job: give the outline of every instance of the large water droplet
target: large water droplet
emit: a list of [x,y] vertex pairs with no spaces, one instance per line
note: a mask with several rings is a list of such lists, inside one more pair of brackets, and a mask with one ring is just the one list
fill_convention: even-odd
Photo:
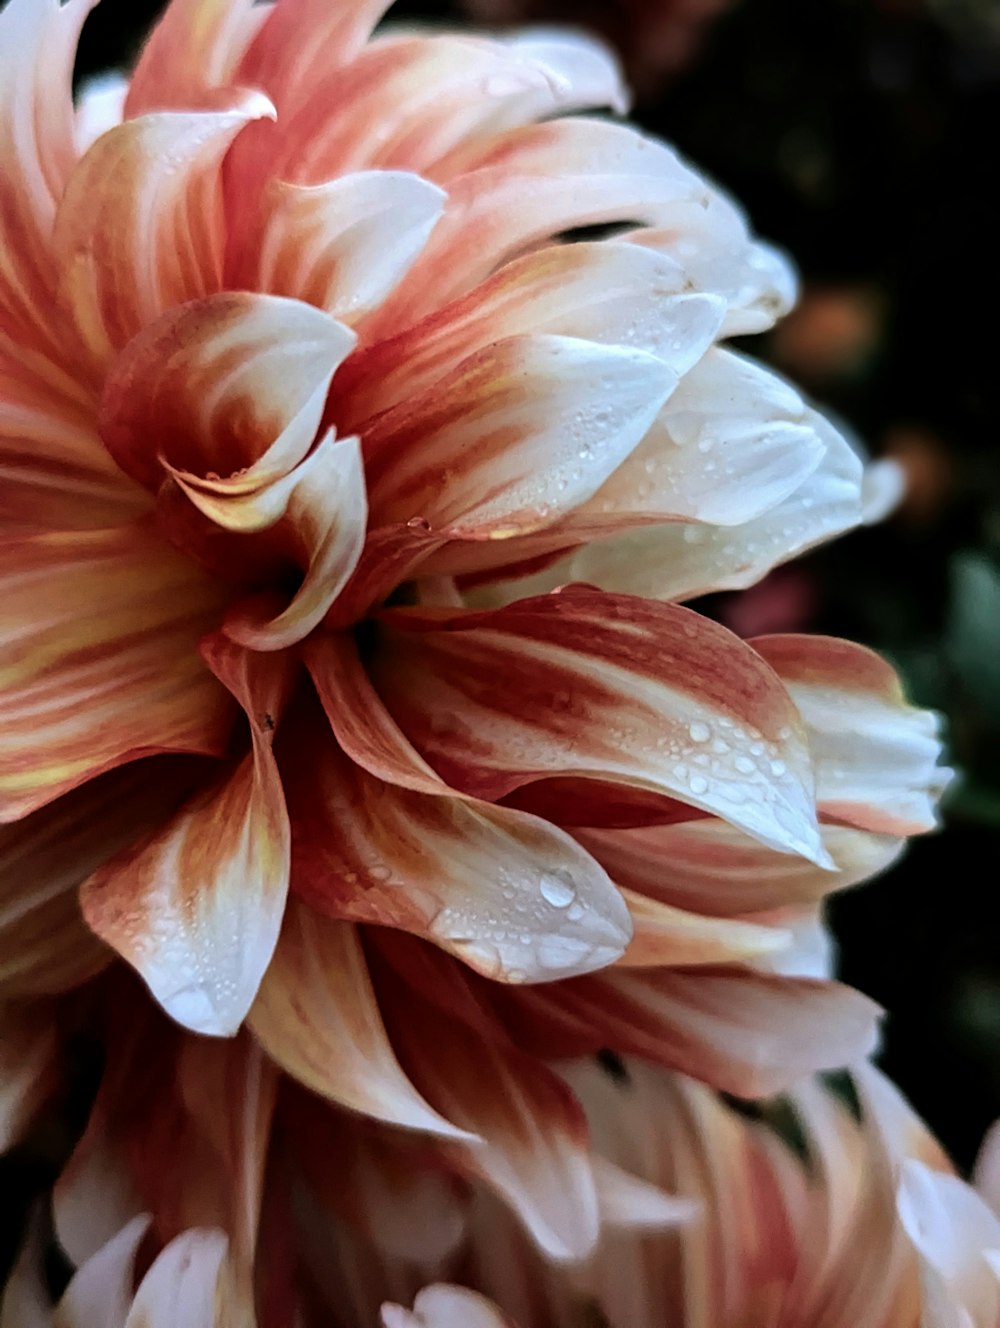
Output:
[[576,900],[576,887],[568,872],[558,869],[546,873],[540,878],[539,889],[544,899],[554,908],[567,908]]
[[708,725],[701,721],[693,721],[689,726],[688,730],[692,741],[699,743],[707,742],[711,735],[711,731]]

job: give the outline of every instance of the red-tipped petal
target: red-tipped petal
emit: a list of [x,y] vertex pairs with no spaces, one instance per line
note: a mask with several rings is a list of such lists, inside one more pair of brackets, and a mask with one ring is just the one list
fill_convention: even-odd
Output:
[[308,1088],[354,1110],[397,1125],[452,1137],[463,1134],[432,1109],[407,1079],[392,1050],[384,1028],[357,930],[353,925],[329,920],[293,898],[288,906],[278,945],[249,1017],[250,1028],[266,1052],[283,1069]]
[[815,820],[809,759],[797,713],[775,673],[743,642],[716,624],[675,607],[578,588],[564,594],[538,597],[484,613],[404,609],[383,613],[386,633],[371,663],[374,680],[391,714],[419,751],[454,787],[493,800],[543,776],[570,776],[606,780],[677,798],[723,818],[769,846],[829,865]]
[[289,662],[276,656],[250,656],[217,636],[204,647],[212,668],[247,710],[254,752],[190,803],[160,831],[95,873],[81,889],[84,914],[93,930],[136,967],[167,1012],[180,1023],[204,1034],[227,1035],[235,1032],[250,1007],[277,940],[287,892],[290,848],[288,824],[280,778],[270,745],[290,687]]
[[0,660],[0,705],[4,734],[0,771],[0,820],[15,820],[103,771],[160,750],[220,755],[224,751],[233,714],[227,696],[198,655],[197,642],[219,613],[219,591],[201,572],[139,525],[106,530],[73,532],[5,541],[2,552],[3,599],[8,625]]

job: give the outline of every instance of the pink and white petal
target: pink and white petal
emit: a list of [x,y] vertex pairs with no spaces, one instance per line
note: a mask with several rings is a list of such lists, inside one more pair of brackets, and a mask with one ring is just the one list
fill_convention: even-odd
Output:
[[995,1121],[985,1135],[976,1158],[973,1174],[973,1183],[976,1190],[996,1215],[1000,1218],[1000,1125]]
[[44,1004],[29,1009],[0,1011],[0,1155],[20,1141],[56,1083],[58,1053],[56,1033],[51,1010]]
[[781,928],[789,939],[783,948],[747,959],[758,971],[796,978],[832,979],[835,973],[836,943],[825,922],[822,910],[819,905],[790,905],[784,908],[753,916],[746,920],[767,927]]
[[102,1120],[101,1101],[99,1097],[85,1131],[53,1187],[52,1202],[55,1236],[73,1265],[81,1266],[98,1253],[126,1225],[142,1215],[144,1207],[125,1156],[124,1140]]
[[447,202],[445,192],[416,174],[404,171],[363,171],[311,187],[273,181],[264,192],[261,229],[245,262],[246,280],[232,283],[306,301],[350,325],[377,307],[401,279],[427,241]]
[[827,448],[819,465],[792,494],[758,517],[739,526],[721,527],[699,522],[657,525],[583,547],[524,586],[514,582],[498,592],[506,599],[537,592],[540,583],[549,586],[577,580],[622,593],[639,594],[663,600],[682,600],[722,590],[745,588],[760,580],[772,568],[861,523],[861,463],[846,441],[819,415],[808,411],[806,420]]
[[413,322],[441,303],[467,292],[512,257],[566,231],[584,226],[639,221],[649,225],[665,225],[677,206],[710,201],[713,191],[666,147],[626,126],[573,116],[469,141],[435,165],[429,177],[447,189],[450,204],[422,255],[402,284],[366,330],[369,336],[387,335]]
[[436,310],[413,326],[361,350],[346,366],[338,382],[338,408],[355,424],[432,386],[460,361],[506,337],[541,334],[572,337],[611,346],[626,346],[656,355],[680,379],[701,357],[717,335],[724,306],[717,298],[687,291],[683,270],[672,259],[634,245],[611,241],[550,246],[515,259],[463,296]]
[[326,0],[278,0],[266,10],[264,22],[240,62],[236,77],[243,84],[262,87],[275,104],[284,120],[300,104],[309,100],[323,76],[353,60],[363,49],[373,29],[389,6],[390,0],[356,0],[348,5],[332,5]]
[[189,496],[242,496],[284,476],[307,455],[319,428],[329,384],[339,364],[354,344],[354,334],[324,313],[298,301],[240,291],[222,293],[170,310],[135,338],[116,361],[105,386],[101,412],[101,433],[106,445],[123,469],[155,492],[167,472],[185,481]]
[[251,121],[273,113],[270,103],[259,93],[250,92],[231,95],[222,110],[186,113],[163,112],[127,121],[99,138],[72,173],[55,220],[54,247],[61,274],[61,292],[82,347],[89,353],[95,378],[104,372],[112,355],[168,308],[218,291],[222,276],[223,222],[220,165],[237,134]]
[[821,838],[838,871],[825,870],[804,859],[776,852],[716,817],[631,829],[577,829],[572,833],[599,860],[619,887],[703,915],[729,918],[799,904],[817,903],[829,894],[875,876],[893,863],[902,852],[904,841],[894,836],[881,836],[840,825],[820,825]]
[[55,1328],[91,1328],[99,1324],[103,1328],[125,1328],[132,1301],[136,1259],[140,1243],[150,1227],[150,1216],[141,1215],[132,1219],[105,1245],[85,1262],[74,1275],[60,1301],[54,1319]]
[[[589,1156],[586,1123],[581,1109],[565,1084],[538,1062],[509,1045],[481,1038],[447,1020],[436,1020],[433,1043],[419,1031],[412,1007],[401,1008],[401,999],[384,1006],[394,1046],[408,1075],[434,1107],[455,1124],[479,1137],[475,1144],[441,1144],[459,1169],[481,1178],[510,1204],[547,1256],[559,1260],[583,1258],[592,1248],[600,1231],[597,1193]],[[404,992],[406,1005],[418,997]]]
[[17,350],[56,350],[58,333],[53,313],[55,278],[50,249],[52,227],[57,203],[76,158],[71,83],[77,39],[94,0],[73,0],[65,5],[56,0],[9,0],[0,14],[0,340]]
[[189,111],[203,109],[212,94],[239,81],[233,75],[254,30],[252,0],[172,0],[147,41],[131,77],[125,111],[130,120],[157,110]]
[[937,764],[943,750],[936,715],[907,704],[899,678],[889,664],[867,648],[834,638],[788,635],[757,638],[752,644],[783,679],[805,722],[817,780],[817,799],[826,817],[879,834],[905,836],[928,831],[938,825],[936,805],[953,772]]
[[512,1328],[511,1323],[491,1301],[467,1288],[445,1284],[434,1284],[423,1289],[417,1294],[411,1311],[398,1304],[386,1303],[381,1307],[381,1328]]
[[453,1138],[465,1135],[431,1108],[406,1077],[393,1052],[384,1027],[356,926],[324,917],[293,897],[289,902],[278,944],[249,1016],[249,1027],[269,1057],[300,1084],[338,1104],[391,1124]]
[[753,362],[726,350],[712,349],[687,374],[644,439],[584,508],[577,511],[567,530],[571,536],[578,523],[586,526],[588,516],[604,517],[609,531],[626,527],[640,517],[657,521],[682,519],[720,526],[740,526],[766,513],[799,489],[821,462],[827,448],[815,428],[816,417],[792,388]]
[[779,963],[792,942],[792,931],[777,922],[709,917],[682,910],[644,895],[624,890],[623,894],[633,921],[634,932],[632,941],[619,962],[620,968],[687,967],[748,962],[761,963],[768,972],[771,956]]
[[[563,984],[558,988],[533,990],[523,1018],[534,1021],[549,1053],[555,1055],[560,1038],[587,1036],[593,1046],[613,1046],[619,1053],[639,1056],[683,1073],[723,1091],[750,1098],[770,1095],[817,1071],[838,1068],[868,1056],[876,1047],[880,1008],[854,990],[831,982],[770,976],[749,968],[721,967],[692,970],[616,971]],[[527,1035],[523,1023],[511,1032]]]
[[419,518],[455,539],[502,539],[544,527],[592,495],[637,444],[675,384],[676,378],[660,360],[646,353],[568,338],[543,335],[505,339],[470,357],[429,390],[383,415],[365,433],[372,524],[385,525]]
[[429,793],[386,784],[354,763],[331,739],[319,746],[310,726],[310,761],[289,760],[286,781],[293,822],[293,877],[295,892],[328,916],[399,928],[427,938],[487,977],[507,982],[548,981],[606,966],[622,954],[631,933],[627,910],[602,869],[565,832],[539,818],[456,795],[440,784]]
[[592,1167],[597,1189],[601,1226],[633,1231],[655,1231],[686,1224],[697,1219],[701,1211],[701,1205],[690,1198],[668,1194],[653,1184],[623,1170],[598,1152],[592,1155]]
[[331,433],[287,479],[288,495],[283,515],[285,526],[277,532],[304,570],[301,583],[286,607],[272,617],[261,601],[234,605],[225,618],[225,633],[232,639],[254,650],[280,650],[301,641],[320,623],[349,582],[365,546],[367,502],[361,444],[358,438],[336,440]]
[[228,1036],[236,1031],[250,1007],[276,944],[287,895],[290,851],[288,821],[279,773],[270,745],[292,682],[290,661],[273,655],[251,656],[217,636],[202,646],[210,665],[248,713],[254,752],[191,801],[163,828],[98,870],[81,888],[83,912],[90,927],[137,969],[167,1013],[181,1024],[205,1035]]
[[5,735],[0,764],[0,821],[16,820],[102,772],[153,753],[172,751],[221,756],[227,742],[233,714],[229,698],[198,656],[198,640],[220,611],[219,590],[201,572],[140,524],[107,530],[66,532],[4,541],[1,578],[7,626],[0,658],[0,715]]
[[137,1290],[124,1328],[237,1328],[244,1328],[254,1321],[249,1288],[231,1264],[227,1237],[220,1229],[194,1228],[176,1237],[156,1259]]
[[150,759],[92,780],[18,822],[0,829],[0,993],[6,998],[57,994],[77,986],[107,966],[113,955],[85,926],[78,900],[78,886],[97,867],[173,810],[190,785],[193,772],[185,762]]
[[799,717],[776,674],[741,640],[717,625],[682,608],[575,587],[563,594],[539,597],[483,613],[412,609],[386,610],[381,616],[383,632],[370,664],[374,682],[393,718],[425,759],[455,788],[493,801],[540,777],[564,776],[602,780],[677,799],[722,818],[771,847],[830,866],[815,819],[809,758]]

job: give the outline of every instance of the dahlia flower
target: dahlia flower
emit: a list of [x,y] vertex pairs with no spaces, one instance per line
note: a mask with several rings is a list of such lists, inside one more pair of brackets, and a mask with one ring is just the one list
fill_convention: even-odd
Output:
[[176,1022],[201,1035],[243,1036],[304,1087],[360,1114],[434,1134],[511,1202],[551,1254],[576,1258],[597,1240],[600,1204],[579,1103],[544,1061],[615,1046],[741,1094],[765,1093],[871,1049],[876,1008],[830,980],[817,909],[826,893],[884,868],[911,834],[930,828],[943,778],[933,718],[908,706],[889,667],[847,642],[786,636],[745,642],[678,601],[755,581],[772,566],[861,519],[861,465],[849,445],[784,382],[719,343],[769,326],[789,305],[794,285],[784,260],[749,236],[740,212],[667,149],[617,121],[575,114],[626,102],[613,61],[584,38],[527,36],[501,41],[371,30],[385,5],[324,0],[173,0],[127,81],[69,97],[74,46],[90,0],[10,0],[0,15],[0,517],[3,535],[0,1016],[10,1024],[8,1133],[23,1129],[56,1067],[49,1000],[92,980],[118,953]]

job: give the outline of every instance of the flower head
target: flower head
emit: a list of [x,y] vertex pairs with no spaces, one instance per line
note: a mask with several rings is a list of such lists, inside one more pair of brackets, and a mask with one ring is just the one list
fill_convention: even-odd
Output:
[[[50,996],[87,982],[118,952],[177,1022],[201,1034],[246,1036],[307,1089],[383,1121],[439,1134],[519,1208],[540,1241],[562,1258],[591,1248],[600,1222],[579,1104],[543,1060],[616,1047],[753,1095],[870,1049],[877,1010],[830,980],[817,909],[826,893],[887,866],[908,835],[930,828],[942,779],[933,720],[906,704],[891,669],[844,642],[785,636],[745,642],[678,601],[755,581],[773,565],[860,520],[861,465],[849,445],[784,382],[718,343],[769,326],[790,302],[794,283],[782,258],[750,237],[738,209],[666,149],[619,122],[575,113],[625,104],[614,62],[584,38],[528,36],[502,41],[372,30],[385,5],[317,0],[173,0],[120,93],[104,85],[72,106],[69,71],[87,0],[10,0],[0,15],[0,424],[2,585],[0,809],[4,830],[3,998]],[[45,1038],[26,1029],[17,1044],[44,1063]]]

